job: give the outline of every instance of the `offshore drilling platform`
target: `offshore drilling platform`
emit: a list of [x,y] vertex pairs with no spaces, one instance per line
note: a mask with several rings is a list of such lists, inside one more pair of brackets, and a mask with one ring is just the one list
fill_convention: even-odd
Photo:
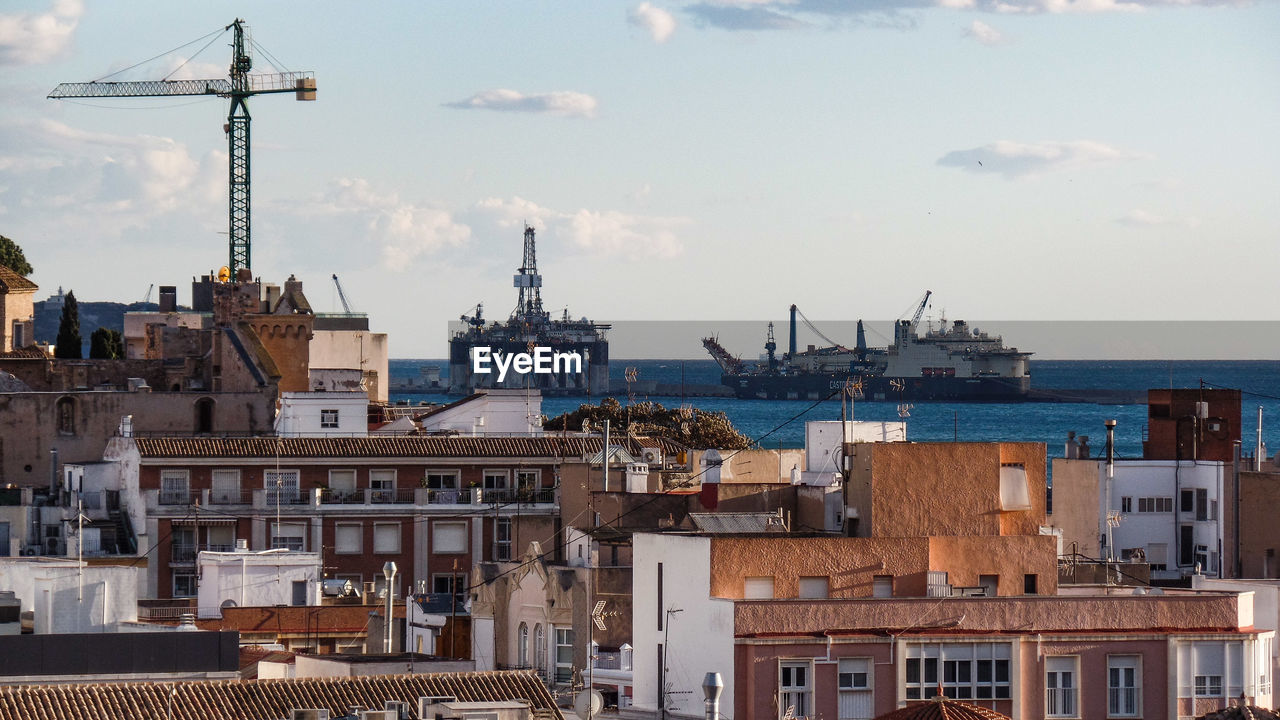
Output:
[[[523,261],[512,282],[518,293],[517,307],[506,322],[485,323],[482,304],[476,307],[474,314],[461,316],[464,327],[450,336],[449,394],[466,394],[485,388],[538,389],[545,395],[607,395],[609,386],[609,351],[605,333],[612,326],[592,322],[586,318],[572,319],[567,309],[555,320],[543,308],[541,296],[542,278],[537,269],[535,229],[526,225],[524,232]],[[564,368],[548,373],[507,373],[503,379],[497,372],[475,372],[474,358],[476,351],[495,356],[514,356],[534,351],[544,347],[555,353],[575,353],[581,357],[581,367],[576,371]]]

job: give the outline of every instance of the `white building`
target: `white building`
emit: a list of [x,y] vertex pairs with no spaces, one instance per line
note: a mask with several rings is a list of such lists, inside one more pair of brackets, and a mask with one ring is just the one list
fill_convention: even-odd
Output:
[[222,607],[248,607],[286,605],[320,605],[321,557],[319,553],[274,549],[257,552],[242,551],[232,552],[199,551],[197,559],[199,583],[198,592],[198,616],[202,618],[218,618]]
[[793,477],[793,483],[809,485],[832,485],[841,473],[842,444],[846,442],[903,442],[907,439],[905,422],[855,421],[810,421],[805,423],[805,470],[799,472],[799,483]]
[[124,624],[137,622],[138,588],[142,573],[139,568],[127,566],[91,566],[72,559],[33,558],[0,558],[0,590],[14,591],[23,612],[32,612],[35,634],[117,632]]
[[[637,533],[633,537],[632,659],[633,705],[637,710],[657,712],[665,699],[667,712],[687,716],[702,715],[703,696],[701,685],[707,672],[720,672],[725,683],[721,703],[722,716],[732,717],[734,691],[734,604],[732,600],[711,597],[710,557],[711,541],[709,537]],[[663,558],[681,558],[680,562],[662,562]]]
[[1197,566],[1204,575],[1220,576],[1224,534],[1222,502],[1226,464],[1216,461],[1126,460],[1114,462],[1113,478],[1108,483],[1106,462],[1099,460],[1099,503],[1098,524],[1100,537],[1108,538],[1115,558],[1121,560],[1144,559],[1150,564],[1152,579],[1174,579],[1194,574]]
[[281,392],[280,408],[275,425],[276,432],[280,437],[366,436],[368,431],[368,395],[362,391],[321,391],[317,392]]
[[465,435],[542,435],[541,392],[535,389],[479,389],[475,394],[428,412],[419,418],[421,429],[425,432],[455,431]]
[[313,378],[335,376],[326,370],[356,370],[363,388],[375,402],[387,402],[390,383],[387,334],[370,332],[366,315],[352,313],[323,314],[317,316],[311,339],[308,344],[309,364]]

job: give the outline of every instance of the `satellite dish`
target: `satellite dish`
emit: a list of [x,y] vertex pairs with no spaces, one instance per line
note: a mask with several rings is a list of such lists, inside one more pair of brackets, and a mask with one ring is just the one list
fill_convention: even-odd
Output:
[[220,608],[224,609],[237,607],[237,602],[232,599],[227,599],[220,604]]
[[573,707],[576,714],[585,720],[589,720],[590,718],[599,714],[603,707],[603,696],[598,690],[590,689],[589,690],[583,689],[575,698]]

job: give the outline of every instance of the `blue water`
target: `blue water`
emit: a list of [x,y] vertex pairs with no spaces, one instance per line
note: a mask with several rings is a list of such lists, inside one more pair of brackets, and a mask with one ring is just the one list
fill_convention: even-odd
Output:
[[[1083,403],[956,404],[952,403],[916,403],[906,419],[909,439],[919,441],[1030,441],[1047,443],[1049,457],[1061,457],[1068,430],[1090,436],[1093,448],[1101,449],[1105,419],[1117,419],[1116,452],[1121,458],[1140,458],[1142,435],[1147,413],[1145,405],[1104,405]],[[1071,389],[1132,389],[1171,388],[1222,387],[1242,390],[1242,441],[1246,452],[1253,450],[1258,406],[1264,407],[1264,439],[1273,451],[1280,447],[1280,361],[1031,361],[1032,387]],[[684,401],[695,408],[725,412],[738,429],[767,447],[803,447],[803,421],[840,419],[840,402],[742,400],[734,398],[687,397]],[[679,385],[682,375],[686,384],[718,384],[720,371],[713,361],[612,360],[611,375],[621,381],[628,367],[636,367],[639,379]],[[896,402],[855,402],[852,415],[859,420],[895,421],[900,418]],[[447,360],[390,360],[392,380],[417,379],[419,366],[438,365],[447,376]],[[577,408],[586,398],[543,398],[543,413],[551,417]],[[392,394],[392,401],[443,403],[458,399],[446,395]],[[680,397],[635,395],[634,401],[652,400],[670,406],[680,405]]]

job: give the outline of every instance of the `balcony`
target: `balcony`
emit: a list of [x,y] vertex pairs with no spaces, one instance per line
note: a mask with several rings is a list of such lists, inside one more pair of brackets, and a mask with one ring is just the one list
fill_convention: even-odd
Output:
[[207,491],[207,504],[214,505],[252,505],[253,501],[253,491],[242,489],[216,489]]
[[191,503],[191,492],[187,489],[160,489],[158,501],[160,505],[187,505]]
[[1113,687],[1108,689],[1108,717],[1139,717],[1141,705],[1141,689],[1134,687],[1125,687],[1117,688]]
[[437,505],[469,505],[477,503],[479,494],[472,488],[462,490],[445,488],[437,489],[430,488],[426,490],[428,504]]
[[1046,688],[1046,718],[1060,717],[1071,718],[1077,717],[1076,702],[1076,687],[1066,688]]
[[171,545],[171,562],[179,564],[195,564],[197,551],[194,545],[178,544]]
[[319,490],[319,503],[324,504],[346,504],[365,505],[388,504],[413,504],[420,502],[417,497],[417,489],[413,488],[376,489],[369,488],[353,489],[326,489]]
[[500,489],[483,489],[482,494],[482,504],[555,504],[555,488],[536,488],[514,489],[502,488]]

